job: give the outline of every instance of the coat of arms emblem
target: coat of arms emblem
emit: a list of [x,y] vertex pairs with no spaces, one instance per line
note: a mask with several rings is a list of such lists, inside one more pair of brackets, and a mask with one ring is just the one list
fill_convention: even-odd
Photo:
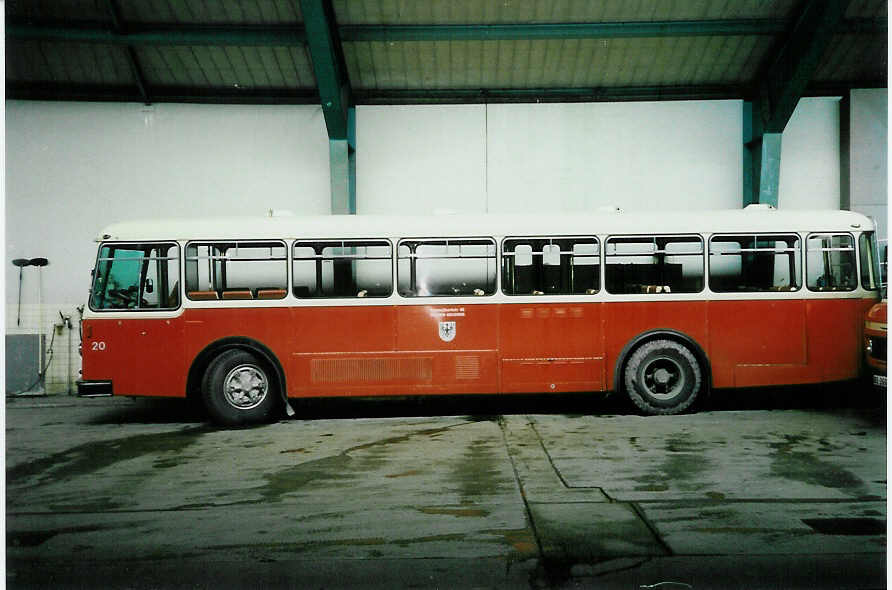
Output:
[[439,336],[442,341],[447,342],[454,340],[456,333],[456,321],[439,321]]

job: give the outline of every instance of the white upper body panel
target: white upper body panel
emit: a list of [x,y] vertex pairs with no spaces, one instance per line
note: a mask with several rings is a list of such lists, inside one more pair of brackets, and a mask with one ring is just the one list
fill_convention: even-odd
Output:
[[729,233],[860,231],[875,230],[874,223],[867,217],[856,212],[831,210],[815,211],[780,211],[760,205],[738,210],[713,210],[673,212],[627,212],[552,214],[495,214],[420,216],[347,215],[179,219],[131,221],[109,225],[97,237],[97,241],[117,241],[313,239],[444,237],[566,235]]

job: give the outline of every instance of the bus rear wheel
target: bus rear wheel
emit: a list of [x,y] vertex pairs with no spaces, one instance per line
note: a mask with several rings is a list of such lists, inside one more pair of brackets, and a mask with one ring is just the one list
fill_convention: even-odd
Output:
[[278,406],[279,394],[274,372],[254,355],[244,350],[235,349],[223,352],[210,363],[202,381],[202,395],[205,406],[213,421],[222,425],[237,426],[269,422],[275,417]]
[[624,371],[624,383],[626,392],[637,407],[648,415],[669,415],[683,412],[693,404],[702,386],[703,377],[699,361],[689,348],[673,340],[660,339],[647,342],[636,349],[629,358]]

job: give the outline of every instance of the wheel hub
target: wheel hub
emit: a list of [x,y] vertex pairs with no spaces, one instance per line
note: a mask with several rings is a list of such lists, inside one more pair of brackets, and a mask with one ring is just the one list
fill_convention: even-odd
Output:
[[665,400],[670,399],[681,393],[685,385],[685,379],[683,370],[679,363],[671,358],[662,356],[652,359],[642,367],[642,382],[648,393],[655,398]]
[[268,384],[264,373],[257,367],[250,365],[240,365],[230,371],[224,381],[224,395],[228,403],[234,407],[243,410],[254,408],[262,403],[268,392]]

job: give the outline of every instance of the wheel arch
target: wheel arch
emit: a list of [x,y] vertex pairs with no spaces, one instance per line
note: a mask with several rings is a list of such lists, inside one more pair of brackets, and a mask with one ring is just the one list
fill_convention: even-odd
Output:
[[621,392],[623,385],[622,373],[630,355],[640,346],[651,341],[661,339],[672,340],[688,347],[693,353],[703,368],[704,395],[709,395],[712,390],[712,370],[708,357],[703,349],[695,339],[680,331],[669,329],[656,329],[639,334],[629,341],[620,352],[614,367],[614,391]]
[[277,357],[270,348],[258,341],[247,337],[227,337],[208,344],[193,360],[188,372],[186,390],[187,399],[201,400],[201,385],[203,377],[212,360],[225,351],[236,349],[252,353],[268,364],[273,370],[280,389],[281,397],[287,400],[286,378],[282,366]]

